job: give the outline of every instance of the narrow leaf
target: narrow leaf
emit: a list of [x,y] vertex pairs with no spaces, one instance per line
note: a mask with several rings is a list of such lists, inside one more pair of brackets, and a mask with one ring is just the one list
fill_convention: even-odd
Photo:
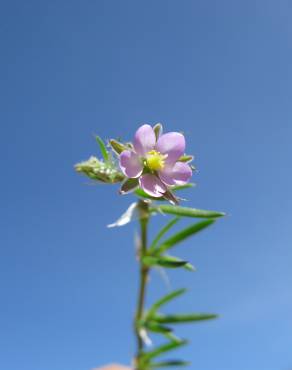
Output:
[[180,296],[186,292],[186,289],[182,288],[184,289],[179,289],[172,292],[166,295],[154,303],[150,309],[147,314],[147,317],[152,317],[160,307],[168,303],[174,299]]
[[[171,268],[182,267],[187,270],[190,271],[194,272],[196,270],[194,266],[190,263],[179,258],[172,256],[167,255],[160,257],[160,259],[158,265],[163,266],[161,267]],[[161,261],[162,259],[162,263]]]
[[105,144],[103,140],[98,136],[95,137],[95,138],[99,146],[100,150],[105,162],[107,162],[109,159],[109,155]]
[[191,263],[188,262],[185,266],[184,264],[184,268],[189,271],[193,272],[196,271],[195,265],[194,267]]
[[221,217],[225,215],[225,213],[214,211],[210,211],[191,208],[178,206],[164,205],[160,205],[158,206],[154,206],[150,207],[150,211],[154,213],[160,212],[162,213],[173,214],[179,216],[189,217],[202,218],[216,218]]
[[153,321],[159,324],[176,324],[190,322],[195,322],[209,320],[214,319],[218,317],[217,315],[213,314],[197,313],[199,314],[191,314],[171,315],[157,315],[152,317]]
[[165,361],[161,362],[153,363],[150,364],[150,368],[160,368],[176,366],[176,367],[183,366],[190,366],[190,362],[188,362],[180,360],[168,360],[170,361]]
[[205,220],[198,223],[193,224],[190,226],[177,233],[163,242],[156,250],[154,254],[159,255],[169,249],[193,235],[206,228],[215,222],[214,218],[209,220]]
[[176,341],[170,342],[160,346],[155,349],[151,351],[145,352],[142,356],[142,360],[144,361],[148,361],[165,353],[183,346],[187,344],[188,342],[185,340],[181,340],[183,341]]
[[157,333],[162,333],[164,334],[172,332],[172,329],[164,326],[155,322],[149,321],[147,321],[145,326],[147,330]]
[[168,268],[176,268],[184,266],[188,264],[188,262],[171,256],[163,256],[159,257],[151,256],[146,256],[142,258],[142,260],[143,264],[147,266],[160,266]]
[[[182,260],[179,258],[173,256],[167,255],[165,255],[160,258],[164,259],[166,262],[171,263],[177,263],[186,262],[183,264],[179,264],[181,265],[177,267],[183,266],[182,267],[189,271],[194,271],[196,270],[194,266],[190,263],[186,261]],[[164,266],[167,267],[169,266]]]
[[162,228],[162,229],[157,235],[153,241],[150,247],[150,251],[156,248],[156,247],[158,243],[165,234],[181,219],[179,217],[175,217],[177,218],[172,219],[167,225]]
[[168,340],[178,342],[176,341],[181,341],[181,340],[178,336],[174,335],[174,333],[172,332],[168,332],[170,333],[164,333],[164,335]]

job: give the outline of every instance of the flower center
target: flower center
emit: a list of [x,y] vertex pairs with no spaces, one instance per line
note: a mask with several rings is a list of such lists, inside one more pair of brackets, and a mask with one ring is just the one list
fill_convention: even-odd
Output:
[[165,164],[165,160],[167,156],[168,155],[164,155],[159,152],[155,150],[152,150],[148,152],[146,156],[146,163],[149,169],[155,171],[163,169]]

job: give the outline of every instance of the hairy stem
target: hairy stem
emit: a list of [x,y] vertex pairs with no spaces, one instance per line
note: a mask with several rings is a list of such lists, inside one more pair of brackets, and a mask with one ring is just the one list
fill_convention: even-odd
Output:
[[139,255],[140,271],[140,278],[139,287],[137,308],[135,318],[135,333],[137,341],[137,349],[135,365],[135,370],[143,370],[139,361],[141,356],[143,352],[144,345],[143,340],[141,337],[140,328],[140,324],[142,317],[143,319],[145,301],[147,280],[148,280],[149,267],[143,265],[142,261],[142,257],[146,255],[147,249],[147,232],[149,217],[149,211],[148,202],[140,201],[138,206],[139,210],[140,230],[141,234],[140,243]]

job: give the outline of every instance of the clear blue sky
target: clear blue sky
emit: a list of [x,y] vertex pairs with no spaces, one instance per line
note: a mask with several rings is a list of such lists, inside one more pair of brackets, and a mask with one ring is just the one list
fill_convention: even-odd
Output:
[[[193,370],[289,370],[292,366],[291,215],[292,101],[292,6],[289,0],[222,0],[166,0],[26,1],[2,1],[0,12],[1,65],[0,74],[1,173],[0,320],[0,368],[4,370],[88,370],[95,366],[114,361],[127,364],[135,347],[130,325],[135,303],[137,271],[132,246],[135,224],[115,230],[104,227],[116,219],[133,199],[118,196],[116,187],[88,186],[88,181],[74,173],[73,164],[98,152],[92,134],[97,133],[105,138],[118,137],[130,139],[139,124],[163,122],[167,131],[182,130],[187,136],[188,152],[195,154],[199,172],[193,177],[198,188],[185,194],[189,206],[228,211],[228,217],[178,250],[178,254],[191,260],[199,268],[197,273],[177,272],[170,276],[174,287],[189,286],[190,293],[174,305],[173,309],[218,312],[221,320],[180,329],[180,335],[191,338],[192,344],[181,350],[182,356],[193,361]],[[149,302],[167,290],[158,275],[153,275]]]

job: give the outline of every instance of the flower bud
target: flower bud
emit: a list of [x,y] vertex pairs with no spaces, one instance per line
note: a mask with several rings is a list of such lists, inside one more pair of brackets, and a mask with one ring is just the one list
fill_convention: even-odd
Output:
[[94,180],[99,181],[105,183],[109,183],[111,184],[120,182],[124,180],[124,176],[115,166],[113,162],[106,163],[100,160],[93,156],[91,156],[87,161],[81,162],[75,165],[75,169],[76,171],[84,174],[90,178]]

